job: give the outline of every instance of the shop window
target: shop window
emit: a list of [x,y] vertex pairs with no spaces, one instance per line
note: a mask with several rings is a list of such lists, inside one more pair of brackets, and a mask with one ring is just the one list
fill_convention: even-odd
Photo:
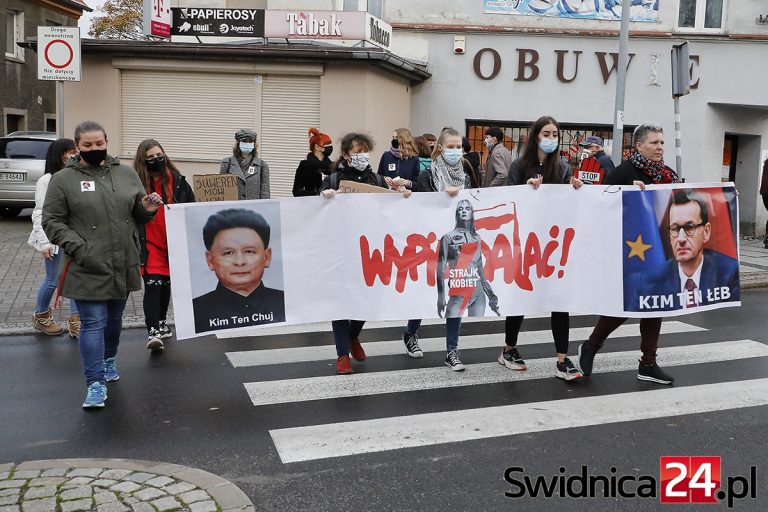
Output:
[[680,0],[678,22],[678,27],[692,29],[720,31],[724,28],[724,21],[726,9],[726,0]]
[[345,11],[365,11],[376,17],[381,18],[383,13],[383,0],[341,0],[340,5],[341,9]]
[[5,58],[12,59],[24,62],[24,50],[15,44],[19,41],[23,41],[24,37],[24,13],[18,11],[6,10],[6,39]]
[[[489,127],[494,126],[501,128],[504,133],[504,144],[512,153],[513,158],[519,158],[521,150],[527,141],[529,129],[532,122],[494,122],[469,120],[466,124],[466,132],[473,151],[478,151],[481,156],[481,167],[484,167],[488,149],[484,144],[485,132]],[[573,169],[577,166],[580,148],[579,144],[587,137],[594,135],[604,139],[604,144],[609,146],[612,135],[612,127],[596,125],[575,125],[561,124],[559,141],[560,145],[560,155],[567,159]],[[631,147],[631,140],[634,127],[624,126],[622,145],[622,159],[628,158]],[[610,147],[605,150],[610,155]],[[616,166],[621,162],[615,162]]]

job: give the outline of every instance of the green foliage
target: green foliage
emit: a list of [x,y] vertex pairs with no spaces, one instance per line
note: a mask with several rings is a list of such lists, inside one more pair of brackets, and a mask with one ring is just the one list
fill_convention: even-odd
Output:
[[107,0],[98,11],[99,15],[92,20],[89,36],[96,38],[142,40],[147,38],[143,33],[143,0]]

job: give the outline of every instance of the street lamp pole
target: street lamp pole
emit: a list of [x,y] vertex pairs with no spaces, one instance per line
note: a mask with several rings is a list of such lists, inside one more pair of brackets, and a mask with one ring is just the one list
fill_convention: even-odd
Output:
[[613,133],[612,159],[614,163],[618,165],[622,159],[624,112],[626,77],[629,57],[628,52],[629,26],[630,8],[630,0],[623,0],[622,7],[620,30],[619,51],[619,60],[618,64]]

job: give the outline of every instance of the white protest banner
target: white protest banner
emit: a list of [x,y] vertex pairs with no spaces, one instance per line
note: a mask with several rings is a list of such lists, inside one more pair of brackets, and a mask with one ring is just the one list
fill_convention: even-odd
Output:
[[369,320],[405,320],[413,318],[513,315],[560,311],[630,317],[669,316],[740,304],[737,198],[733,184],[687,184],[650,187],[644,192],[635,187],[625,187],[544,185],[537,190],[524,186],[461,191],[454,199],[443,193],[417,193],[406,199],[399,194],[339,194],[334,198],[313,197],[171,205],[166,213],[177,337],[186,338],[223,330],[284,323],[289,324],[349,318]]

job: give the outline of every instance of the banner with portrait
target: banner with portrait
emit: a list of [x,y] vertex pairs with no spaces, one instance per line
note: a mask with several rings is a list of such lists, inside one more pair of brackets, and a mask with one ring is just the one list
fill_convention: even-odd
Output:
[[467,316],[501,316],[563,311],[633,317],[677,315],[739,304],[737,196],[732,184],[660,185],[641,192],[637,187],[586,185],[578,190],[561,185],[503,187],[462,191],[453,199],[445,193],[415,193],[408,199],[399,194],[339,194],[334,198],[312,197],[170,205],[166,214],[177,337],[186,338],[219,331],[277,324],[293,324],[340,319],[387,320]]
[[[622,14],[622,0],[484,0],[484,12],[488,14],[503,14],[552,17],[575,19],[590,19],[620,21]],[[657,23],[658,17],[660,0],[630,0],[630,21]]]

